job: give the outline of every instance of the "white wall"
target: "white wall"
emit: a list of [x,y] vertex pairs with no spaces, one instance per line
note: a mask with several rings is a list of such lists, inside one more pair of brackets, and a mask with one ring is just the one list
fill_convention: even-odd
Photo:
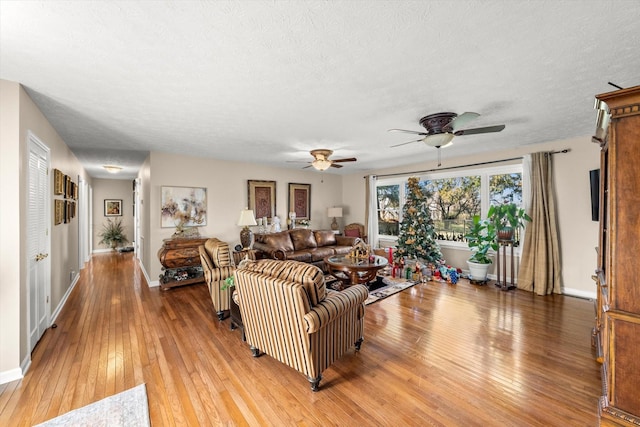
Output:
[[148,238],[149,244],[148,255],[144,257],[143,264],[151,279],[157,281],[162,268],[156,255],[162,244],[162,240],[171,237],[176,228],[160,228],[161,186],[207,187],[207,225],[201,228],[201,235],[208,237],[216,237],[228,242],[233,246],[239,243],[240,228],[236,224],[241,210],[248,205],[248,180],[269,180],[276,181],[276,212],[284,225],[288,211],[288,183],[311,184],[311,227],[315,229],[329,229],[331,221],[327,216],[327,207],[342,206],[347,210],[353,209],[351,204],[343,203],[341,177],[333,174],[321,173],[311,169],[285,169],[253,164],[223,161],[215,159],[194,157],[166,153],[152,152],[150,156],[150,173],[148,193],[144,202],[149,212],[149,227]]
[[[120,219],[125,229],[125,234],[131,244],[134,237],[133,204],[133,184],[131,179],[119,179],[115,176],[114,179],[94,179],[93,182],[93,246],[92,251],[111,249],[107,245],[99,244],[101,239],[98,235],[109,218],[116,219]],[[112,217],[106,217],[104,214],[104,199],[118,199],[122,200],[122,216]]]
[[[3,197],[13,208],[0,210],[0,241],[2,274],[0,280],[0,383],[14,372],[26,366],[30,358],[27,335],[28,324],[27,315],[27,273],[26,250],[27,226],[26,222],[27,212],[28,159],[27,136],[29,130],[50,149],[51,169],[58,169],[72,178],[77,184],[79,176],[91,186],[91,179],[64,142],[25,91],[18,83],[0,80],[0,138],[1,156],[0,187]],[[70,223],[54,225],[52,214],[49,224],[51,240],[50,264],[51,268],[51,313],[56,314],[74,279],[70,273],[79,274],[78,217],[73,218]],[[50,170],[51,208],[53,213],[53,174]]]
[[[596,266],[596,255],[595,248],[598,243],[598,223],[591,220],[589,171],[599,168],[599,146],[591,142],[591,136],[556,141],[509,150],[459,158],[447,158],[446,167],[510,158],[541,151],[554,151],[570,148],[570,153],[553,155],[554,178],[556,189],[556,202],[560,240],[562,278],[565,293],[577,296],[595,298],[596,285],[591,278]],[[364,222],[365,212],[364,199],[365,181],[362,177],[368,173],[359,173],[345,176],[343,180],[343,200],[359,200],[351,208],[348,221],[353,222]],[[369,171],[370,174],[379,175],[436,169],[436,162],[424,162],[397,168]],[[467,250],[448,249],[444,248],[443,255],[452,265],[465,269],[464,261],[469,257]]]

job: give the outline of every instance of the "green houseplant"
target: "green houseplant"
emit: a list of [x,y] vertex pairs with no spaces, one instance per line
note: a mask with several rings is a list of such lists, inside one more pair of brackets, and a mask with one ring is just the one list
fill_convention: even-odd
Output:
[[121,219],[113,219],[109,218],[103,226],[102,231],[98,235],[101,239],[99,244],[104,244],[114,249],[118,246],[129,242],[124,232],[124,227],[122,223]]
[[487,216],[495,228],[498,240],[513,240],[514,238],[515,230],[525,227],[525,221],[532,221],[531,217],[527,215],[524,209],[519,207],[514,203],[502,203],[504,204],[491,205],[488,212]]
[[472,256],[467,261],[471,276],[473,280],[481,281],[485,281],[487,277],[489,267],[492,262],[489,253],[489,249],[497,250],[498,246],[496,236],[496,229],[493,223],[486,219],[481,219],[479,215],[475,215],[468,231],[465,237],[469,248],[472,252]]

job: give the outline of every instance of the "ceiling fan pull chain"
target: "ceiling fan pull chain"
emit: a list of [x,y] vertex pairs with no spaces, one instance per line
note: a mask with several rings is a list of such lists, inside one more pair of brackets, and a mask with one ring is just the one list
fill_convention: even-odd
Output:
[[437,158],[438,162],[437,166],[440,167],[441,165],[441,154],[440,147],[441,149],[440,145],[438,148],[437,146]]

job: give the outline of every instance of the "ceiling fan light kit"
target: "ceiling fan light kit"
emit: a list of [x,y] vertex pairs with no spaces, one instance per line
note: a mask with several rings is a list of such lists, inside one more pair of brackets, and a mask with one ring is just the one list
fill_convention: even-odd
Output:
[[317,170],[323,171],[331,167],[332,162],[326,159],[315,159],[312,163],[313,167]]
[[427,135],[423,140],[426,145],[433,147],[442,148],[451,145],[453,139],[455,135],[451,133],[447,132],[446,133]]
[[340,168],[343,166],[337,163],[348,162],[354,162],[358,160],[355,158],[347,158],[331,160],[330,161],[329,157],[334,151],[327,149],[317,149],[309,151],[314,158],[314,160],[308,163],[311,165],[304,167],[307,168],[311,166],[320,171],[326,171],[329,167]]

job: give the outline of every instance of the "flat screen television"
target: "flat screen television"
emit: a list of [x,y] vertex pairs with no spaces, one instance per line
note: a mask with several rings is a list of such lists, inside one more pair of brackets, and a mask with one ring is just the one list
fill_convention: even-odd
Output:
[[600,169],[596,169],[589,172],[590,176],[590,183],[591,205],[591,211],[592,221],[599,221],[599,203]]

